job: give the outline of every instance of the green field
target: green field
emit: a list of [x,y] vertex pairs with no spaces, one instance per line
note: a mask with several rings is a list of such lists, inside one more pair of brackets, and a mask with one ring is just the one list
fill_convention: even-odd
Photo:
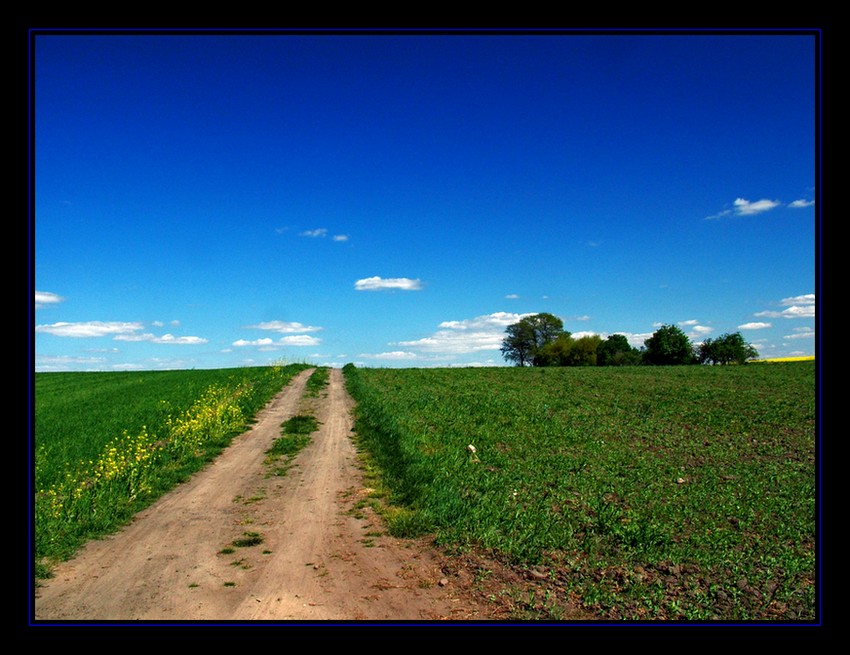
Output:
[[[523,588],[517,618],[560,620],[567,605],[577,606],[603,620],[763,621],[797,622],[817,619],[817,486],[816,367],[813,361],[736,366],[396,369],[344,368],[348,388],[356,402],[354,435],[375,493],[368,501],[385,515],[390,532],[398,536],[433,535],[452,555],[480,554],[535,581],[531,591]],[[214,457],[306,363],[282,367],[127,373],[38,373],[35,378],[35,513],[37,574],[48,575],[50,562],[70,556],[86,540],[108,533]],[[315,426],[307,415],[294,417],[267,455],[283,475],[289,457],[306,443]],[[328,369],[318,368],[305,388],[305,397],[318,397],[327,383]]]
[[50,562],[70,556],[83,542],[114,530],[156,498],[206,464],[251,423],[257,412],[297,373],[309,367],[305,363],[296,365],[207,370],[82,373],[36,373],[34,386],[35,464],[35,551],[38,575],[48,575]]
[[732,366],[416,369],[345,369],[349,389],[357,402],[356,429],[360,446],[370,456],[391,507],[386,514],[392,531],[400,536],[433,533],[450,550],[483,549],[514,567],[546,572],[540,596],[528,599],[529,613],[535,617],[559,618],[559,604],[576,601],[599,617],[612,620],[809,621],[816,619],[816,398],[814,361],[757,366]]

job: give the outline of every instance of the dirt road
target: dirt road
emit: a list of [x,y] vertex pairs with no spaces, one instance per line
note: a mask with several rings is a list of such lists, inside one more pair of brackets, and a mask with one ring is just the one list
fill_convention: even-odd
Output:
[[[233,443],[213,464],[139,514],[131,524],[113,536],[88,544],[75,559],[59,565],[51,579],[41,582],[35,595],[35,622],[100,621],[403,621],[486,620],[485,609],[441,565],[440,555],[418,541],[400,541],[383,534],[379,518],[373,512],[351,512],[365,492],[352,437],[352,402],[345,389],[341,370],[332,368],[325,396],[309,400],[302,397],[310,370],[300,374],[259,414],[257,423]],[[269,476],[264,454],[279,435],[281,423],[302,410],[307,401],[321,426],[284,477]],[[238,539],[258,535],[262,543],[233,548]]]

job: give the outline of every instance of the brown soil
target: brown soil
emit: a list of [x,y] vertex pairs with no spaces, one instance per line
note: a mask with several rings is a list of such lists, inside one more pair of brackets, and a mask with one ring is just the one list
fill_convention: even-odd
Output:
[[[39,582],[35,596],[35,622],[148,621],[485,621],[503,619],[509,604],[503,590],[522,581],[492,562],[451,559],[426,540],[399,540],[386,535],[378,515],[357,501],[368,495],[352,440],[352,401],[346,391],[340,369],[332,369],[326,393],[315,399],[302,398],[309,370],[296,377],[258,416],[253,428],[236,438],[215,462],[138,515],[133,522],[111,537],[89,543],[74,559],[56,566],[53,577]],[[271,475],[265,457],[286,419],[304,410],[306,401],[321,424],[310,445],[299,453],[284,477]],[[235,547],[234,541],[258,534],[262,543]]]

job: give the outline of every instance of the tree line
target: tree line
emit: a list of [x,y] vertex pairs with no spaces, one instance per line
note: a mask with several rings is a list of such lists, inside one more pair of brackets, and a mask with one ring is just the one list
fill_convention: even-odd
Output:
[[745,341],[740,333],[727,333],[715,339],[708,339],[695,346],[683,331],[675,325],[663,325],[648,338],[640,349],[630,345],[623,334],[614,334],[603,340],[599,335],[588,335],[576,338],[564,329],[562,320],[550,313],[537,313],[508,326],[500,349],[504,358],[518,366],[614,366],[635,365],[742,364],[758,356],[756,349]]

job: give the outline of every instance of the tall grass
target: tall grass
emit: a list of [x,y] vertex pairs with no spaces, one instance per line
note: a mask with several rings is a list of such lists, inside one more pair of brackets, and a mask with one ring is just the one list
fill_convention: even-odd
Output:
[[35,383],[34,521],[35,527],[35,551],[40,575],[48,574],[50,562],[70,556],[86,540],[111,532],[166,491],[208,462],[252,422],[254,416],[293,376],[308,365],[297,365],[214,370],[130,373],[37,373]]
[[770,366],[696,367],[424,369],[346,369],[348,387],[357,401],[356,428],[361,445],[380,466],[393,503],[406,510],[392,513],[391,527],[398,535],[430,531],[447,547],[485,549],[518,566],[549,566],[553,588],[579,596],[586,608],[612,619],[665,618],[699,620],[812,619],[815,611],[816,398],[814,362],[796,362]]

